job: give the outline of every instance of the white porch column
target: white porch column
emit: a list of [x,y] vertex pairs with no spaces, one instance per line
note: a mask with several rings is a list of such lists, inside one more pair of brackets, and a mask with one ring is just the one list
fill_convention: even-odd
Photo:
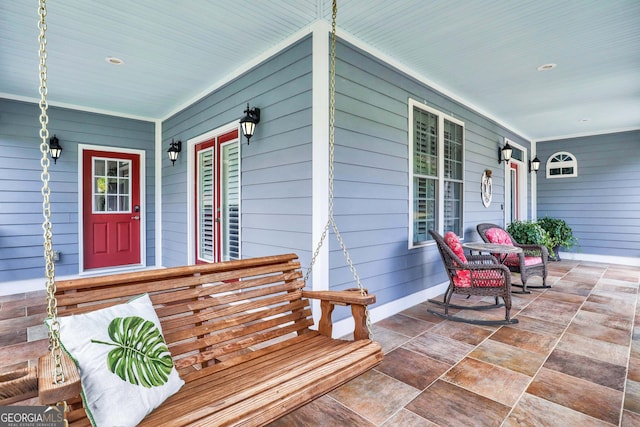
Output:
[[[319,20],[314,26],[312,36],[312,161],[312,254],[316,248],[328,219],[329,177],[329,64],[329,37],[330,27],[325,23]],[[329,286],[329,240],[327,236],[314,265],[311,278],[313,290],[327,290]],[[315,324],[318,325],[321,313],[319,301],[313,300],[312,307]]]
[[165,152],[162,146],[162,121],[158,119],[155,123],[155,152],[156,154],[154,159],[155,165],[155,180],[154,184],[155,188],[155,263],[156,267],[162,267],[162,181],[162,157]]

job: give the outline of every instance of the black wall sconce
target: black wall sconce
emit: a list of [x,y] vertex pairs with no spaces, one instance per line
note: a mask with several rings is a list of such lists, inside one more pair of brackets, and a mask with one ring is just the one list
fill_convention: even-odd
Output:
[[540,167],[541,162],[536,156],[533,160],[529,162],[529,172],[535,172],[537,173]]
[[249,103],[247,103],[247,109],[244,111],[245,115],[240,121],[242,132],[247,139],[248,144],[250,144],[250,139],[253,135],[255,130],[256,125],[260,122],[260,109],[256,107],[249,109]]
[[503,160],[504,161],[508,163],[510,161],[513,150],[513,148],[509,145],[508,141],[504,147],[498,149],[498,163],[501,164]]
[[57,160],[60,156],[62,151],[62,148],[59,143],[59,139],[55,135],[51,138],[50,139],[49,144],[49,148],[51,156],[54,160],[54,164],[56,164]]
[[180,153],[182,149],[182,143],[181,141],[175,142],[174,141],[172,137],[172,142],[170,143],[170,147],[167,152],[169,158],[172,162],[172,166],[174,166],[175,162],[178,158],[178,153]]

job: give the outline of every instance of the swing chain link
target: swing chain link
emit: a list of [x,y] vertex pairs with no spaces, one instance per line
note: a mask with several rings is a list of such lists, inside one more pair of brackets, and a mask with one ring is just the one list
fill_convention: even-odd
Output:
[[47,317],[49,328],[48,336],[49,340],[49,350],[54,363],[53,380],[56,385],[65,381],[61,360],[62,357],[59,338],[59,331],[60,327],[57,314],[57,303],[55,295],[56,290],[55,279],[55,267],[53,257],[50,195],[51,191],[49,185],[50,178],[49,169],[50,164],[49,155],[50,150],[48,142],[49,133],[47,128],[48,120],[47,110],[49,106],[46,99],[47,91],[47,52],[46,47],[47,43],[46,34],[47,25],[45,19],[47,13],[46,0],[40,0],[38,10],[39,20],[38,24],[39,34],[39,78],[40,84],[39,88],[40,100],[39,105],[41,112],[39,119],[41,126],[39,134],[41,140],[40,149],[42,154],[41,163],[42,171],[41,175],[42,187],[41,191],[43,198],[42,212],[44,218],[42,226],[43,230],[47,302]]
[[[328,219],[318,244],[315,250],[309,267],[306,272],[303,280],[306,284],[328,233],[330,225],[334,231],[336,238],[339,243],[361,295],[366,297],[367,291],[362,284],[338,228],[334,218],[334,166],[335,156],[334,152],[335,142],[335,95],[336,55],[336,32],[337,10],[337,0],[333,0],[332,15],[331,43],[330,58],[330,89],[329,112],[329,198]],[[373,338],[372,324],[368,306],[365,306],[365,316],[367,329],[370,337]]]

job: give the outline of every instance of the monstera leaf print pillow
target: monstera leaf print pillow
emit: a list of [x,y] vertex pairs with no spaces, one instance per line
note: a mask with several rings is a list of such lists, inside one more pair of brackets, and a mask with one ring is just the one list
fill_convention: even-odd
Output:
[[60,318],[60,337],[63,348],[78,365],[82,384],[82,396],[88,417],[94,426],[135,426],[150,412],[182,387],[184,383],[179,377],[164,339],[159,321],[148,295],[144,294],[127,303],[83,314]]

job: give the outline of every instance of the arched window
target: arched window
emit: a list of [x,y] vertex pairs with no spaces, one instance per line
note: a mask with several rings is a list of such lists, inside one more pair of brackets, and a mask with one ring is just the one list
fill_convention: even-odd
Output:
[[574,155],[568,152],[558,152],[549,157],[546,164],[546,178],[558,178],[577,177],[577,161]]

